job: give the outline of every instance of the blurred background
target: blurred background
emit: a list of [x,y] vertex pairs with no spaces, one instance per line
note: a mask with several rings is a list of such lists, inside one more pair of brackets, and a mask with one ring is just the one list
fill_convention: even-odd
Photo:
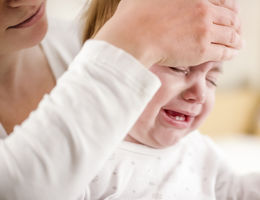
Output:
[[[243,0],[238,0],[240,6],[240,10],[243,27],[243,36],[246,42],[245,46],[238,56],[233,60],[225,63],[224,73],[221,79],[217,90],[216,103],[213,111],[200,130],[204,134],[208,135],[214,139],[223,150],[231,166],[236,171],[240,173],[246,173],[256,171],[260,172],[260,162],[257,158],[260,154],[260,11],[260,0],[254,0],[247,1]],[[47,10],[50,17],[71,20],[78,19],[83,6],[86,0],[49,0],[47,6]]]

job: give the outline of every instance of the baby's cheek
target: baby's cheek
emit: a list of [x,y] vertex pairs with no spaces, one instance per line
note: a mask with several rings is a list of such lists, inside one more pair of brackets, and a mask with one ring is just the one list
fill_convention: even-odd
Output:
[[207,106],[205,105],[202,109],[200,113],[195,119],[191,127],[194,130],[198,128],[199,128],[208,116],[212,108],[211,105],[207,105]]
[[205,105],[205,115],[207,115],[208,116],[212,110],[215,104],[215,93],[211,95],[207,101]]

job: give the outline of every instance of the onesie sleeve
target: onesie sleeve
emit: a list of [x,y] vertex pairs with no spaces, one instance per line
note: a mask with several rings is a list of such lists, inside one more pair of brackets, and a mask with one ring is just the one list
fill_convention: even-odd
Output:
[[58,80],[57,85],[50,94],[45,96],[39,105],[36,111],[32,112],[26,121],[20,126],[15,127],[14,131],[8,138],[0,140],[0,200],[75,200],[98,172],[107,158],[111,155],[130,129],[160,86],[160,80],[129,54],[103,41],[91,40],[86,42],[82,49],[63,76]]
[[228,165],[226,161],[226,157],[224,154],[215,144],[211,143],[211,149],[213,149],[214,154],[210,154],[214,157],[216,169],[215,186],[215,194],[217,200],[260,200],[260,173],[242,175],[237,173]]
[[223,200],[221,199],[234,200],[259,200],[260,198],[260,173],[251,174],[245,175],[240,175],[236,174],[233,172],[228,168],[224,169],[225,168],[222,168],[219,173],[217,180],[215,191],[216,191],[216,199]]

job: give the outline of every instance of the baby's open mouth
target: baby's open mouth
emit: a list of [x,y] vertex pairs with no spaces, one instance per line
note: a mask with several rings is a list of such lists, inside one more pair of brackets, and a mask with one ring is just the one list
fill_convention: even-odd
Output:
[[171,118],[178,121],[188,122],[190,117],[191,116],[187,115],[177,112],[170,110],[164,110],[167,115]]
[[185,129],[190,127],[190,126],[193,122],[198,114],[193,113],[185,110],[178,110],[178,111],[166,109],[164,107],[161,111],[162,115],[162,119],[170,125],[176,128],[181,129]]

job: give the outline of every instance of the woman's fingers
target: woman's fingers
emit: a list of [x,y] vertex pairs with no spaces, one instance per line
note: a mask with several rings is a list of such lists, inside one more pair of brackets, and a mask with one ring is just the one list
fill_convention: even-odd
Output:
[[237,49],[241,49],[242,45],[242,39],[240,35],[233,28],[225,26],[215,25],[212,29],[212,39],[211,43],[214,44],[218,44],[224,46],[233,48],[239,50]]
[[222,45],[212,43],[210,50],[207,56],[209,59],[209,61],[217,61],[215,62],[221,61],[225,61],[230,60],[235,57],[238,53],[238,50],[230,47],[226,47]]
[[215,5],[227,8],[236,12],[238,12],[238,5],[236,1],[232,0],[210,0],[208,1]]
[[216,9],[215,7],[213,14],[212,12],[213,18],[213,23],[217,25],[227,26],[232,27],[239,33],[241,33],[241,21],[238,15],[234,12],[229,10],[230,9],[218,7]]
[[156,0],[122,0],[115,14],[96,36],[96,39],[101,39],[123,49],[138,59],[143,64],[148,67],[156,63],[173,66],[194,66],[209,61],[217,61],[229,59],[235,55],[236,49],[240,49],[242,45],[240,34],[240,22],[237,10],[236,0]]
[[[225,1],[220,1],[227,6],[224,7],[220,6],[214,6],[214,9],[212,10],[213,24],[212,28],[210,30],[211,43],[214,44],[221,45],[225,47],[230,47],[234,49],[241,49],[242,45],[241,30],[241,21],[237,13],[230,9],[236,3],[231,3],[236,1],[227,0]],[[218,0],[210,0],[216,2],[221,2]],[[229,8],[226,7],[229,5]]]

